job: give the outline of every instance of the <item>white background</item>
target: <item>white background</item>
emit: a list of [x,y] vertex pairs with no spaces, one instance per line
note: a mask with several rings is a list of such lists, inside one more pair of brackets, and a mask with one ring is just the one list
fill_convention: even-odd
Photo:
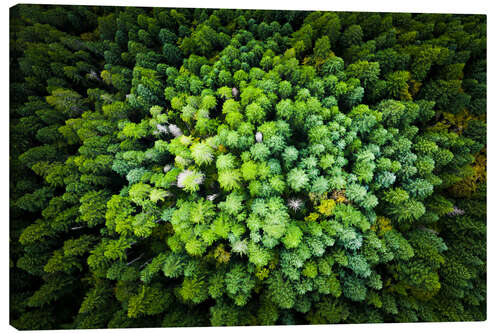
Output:
[[[8,8],[19,3],[101,5],[186,7],[265,9],[311,10],[394,12],[453,13],[468,14],[487,14],[488,100],[487,118],[488,132],[488,230],[488,305],[486,322],[394,324],[325,325],[317,326],[283,326],[220,328],[168,328],[174,332],[215,332],[221,330],[225,332],[251,332],[257,329],[262,332],[300,332],[304,330],[312,330],[320,332],[368,332],[372,333],[383,332],[449,332],[500,331],[499,293],[500,287],[498,262],[499,242],[496,238],[500,236],[498,223],[499,211],[495,209],[499,200],[499,178],[497,146],[500,142],[498,126],[500,113],[497,95],[499,88],[498,84],[500,55],[499,51],[500,15],[495,1],[477,0],[462,2],[450,0],[419,0],[415,1],[387,0],[370,1],[354,0],[335,1],[307,0],[303,1],[289,0],[253,0],[249,2],[221,0],[190,1],[186,0],[153,1],[149,0],[106,0],[62,1],[52,0],[40,1],[6,1],[2,3],[2,27],[1,40],[2,78],[0,122],[0,162],[1,224],[0,253],[2,259],[0,263],[0,313],[1,331],[15,331],[9,324],[9,292],[8,288],[9,278],[8,263],[9,185],[8,181],[9,163],[8,141],[9,137],[9,80],[8,75],[9,51],[8,47],[9,15]],[[166,329],[117,329],[112,332],[152,332]],[[77,330],[67,332],[91,332],[96,330]]]

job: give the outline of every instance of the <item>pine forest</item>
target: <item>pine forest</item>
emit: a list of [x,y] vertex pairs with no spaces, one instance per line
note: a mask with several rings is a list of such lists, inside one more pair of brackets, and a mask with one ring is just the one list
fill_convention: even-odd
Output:
[[486,15],[179,8],[161,8],[43,5],[18,5],[10,8],[10,255],[10,325],[22,330],[100,328],[179,327],[477,321],[486,321]]

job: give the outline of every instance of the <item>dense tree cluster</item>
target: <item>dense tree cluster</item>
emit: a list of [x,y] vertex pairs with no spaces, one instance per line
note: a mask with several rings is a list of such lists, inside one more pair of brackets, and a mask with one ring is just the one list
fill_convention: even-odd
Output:
[[302,324],[485,320],[486,316],[486,21],[483,15],[278,11],[19,5],[11,9],[10,36],[10,171],[10,323],[21,329]]

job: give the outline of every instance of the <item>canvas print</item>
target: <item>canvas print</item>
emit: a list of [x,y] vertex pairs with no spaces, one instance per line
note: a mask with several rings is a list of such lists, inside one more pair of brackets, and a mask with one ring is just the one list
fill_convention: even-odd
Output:
[[183,8],[160,8],[42,5],[16,5],[10,11],[10,324],[21,330],[150,327],[181,327],[480,321],[486,320],[486,15]]

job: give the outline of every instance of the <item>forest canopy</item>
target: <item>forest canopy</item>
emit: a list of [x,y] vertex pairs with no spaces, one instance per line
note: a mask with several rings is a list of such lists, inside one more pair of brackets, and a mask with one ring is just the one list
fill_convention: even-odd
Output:
[[441,321],[480,321],[486,319],[486,15],[476,15],[166,8],[17,5],[10,12],[10,323],[18,329],[51,329],[359,323]]

